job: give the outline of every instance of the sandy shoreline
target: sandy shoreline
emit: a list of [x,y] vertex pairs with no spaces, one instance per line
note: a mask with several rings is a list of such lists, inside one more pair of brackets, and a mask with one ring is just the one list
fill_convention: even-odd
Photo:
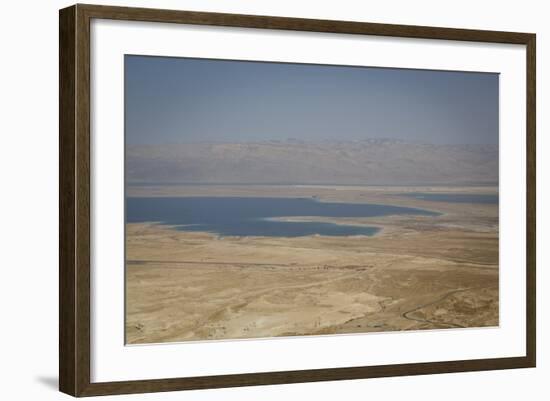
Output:
[[[422,200],[396,195],[401,192],[447,192],[445,187],[408,188],[304,186],[281,187],[255,186],[194,186],[172,187],[129,188],[129,196],[245,196],[314,197],[322,201],[378,203],[419,208],[440,212],[440,216],[391,216],[371,218],[296,218],[301,221],[318,221],[375,226],[382,228],[375,236],[339,237],[312,236],[293,238],[269,237],[220,237],[206,233],[179,231],[167,226],[152,224],[127,224],[126,306],[126,341],[132,344],[156,342],[362,332],[492,326],[498,325],[498,205],[455,204]],[[460,187],[461,193],[497,193],[496,188]]]

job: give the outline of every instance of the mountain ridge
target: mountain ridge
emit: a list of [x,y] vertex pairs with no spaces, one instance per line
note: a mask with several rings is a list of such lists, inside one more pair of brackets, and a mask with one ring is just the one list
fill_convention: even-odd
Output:
[[126,145],[126,181],[131,184],[147,183],[194,183],[275,184],[279,183],[292,184],[400,185],[481,183],[498,182],[498,145],[440,145],[406,141],[398,139],[371,138],[357,141],[323,141],[313,142],[296,140],[244,142],[204,142],[156,145]]

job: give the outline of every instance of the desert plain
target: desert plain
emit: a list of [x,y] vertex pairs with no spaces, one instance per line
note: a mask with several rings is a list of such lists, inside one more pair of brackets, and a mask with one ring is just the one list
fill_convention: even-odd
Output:
[[367,203],[413,207],[438,212],[438,216],[402,215],[362,218],[291,217],[295,221],[325,221],[330,223],[374,226],[380,229],[374,236],[326,236],[316,235],[300,237],[220,236],[214,233],[186,231],[155,222],[126,224],[126,344],[133,344],[270,337],[400,331],[405,330],[446,329],[499,326],[499,284],[498,263],[499,247],[498,204],[456,203],[419,199],[402,195],[408,192],[478,194],[498,194],[497,188],[490,186],[410,186],[252,185],[163,185],[150,186],[129,186],[127,196],[180,197],[197,196],[314,198],[320,202]]

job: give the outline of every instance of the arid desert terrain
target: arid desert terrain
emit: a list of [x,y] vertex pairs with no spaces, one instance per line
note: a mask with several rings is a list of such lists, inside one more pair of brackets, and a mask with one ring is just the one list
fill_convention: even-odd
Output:
[[367,218],[339,218],[291,217],[296,221],[318,221],[379,227],[380,231],[374,236],[321,236],[287,237],[221,236],[211,233],[185,231],[154,223],[126,223],[126,343],[134,344],[185,341],[352,333],[365,332],[498,326],[499,321],[498,230],[498,204],[453,203],[402,196],[406,192],[480,194],[498,194],[496,187],[437,186],[413,187],[302,185],[233,185],[142,186],[129,186],[127,196],[180,197],[201,196],[314,198],[320,202],[369,203],[412,207],[438,212],[437,216],[398,215]]

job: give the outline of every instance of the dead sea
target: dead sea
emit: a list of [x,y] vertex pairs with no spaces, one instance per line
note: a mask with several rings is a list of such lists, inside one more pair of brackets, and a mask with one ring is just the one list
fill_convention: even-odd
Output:
[[[499,323],[498,264],[498,205],[432,201],[396,195],[405,192],[419,192],[419,188],[349,187],[278,187],[171,187],[155,187],[155,197],[215,197],[304,198],[320,203],[374,204],[426,210],[433,214],[394,214],[374,216],[290,216],[284,220],[380,228],[375,236],[221,236],[214,232],[179,230],[170,225],[135,221],[126,224],[126,343],[131,344],[162,342],[353,333],[361,332],[462,328],[495,326]],[[132,196],[144,196],[149,191],[142,188],[132,188]],[[465,188],[460,193],[477,193],[495,189]],[[423,188],[422,192],[443,193],[446,187]]]

